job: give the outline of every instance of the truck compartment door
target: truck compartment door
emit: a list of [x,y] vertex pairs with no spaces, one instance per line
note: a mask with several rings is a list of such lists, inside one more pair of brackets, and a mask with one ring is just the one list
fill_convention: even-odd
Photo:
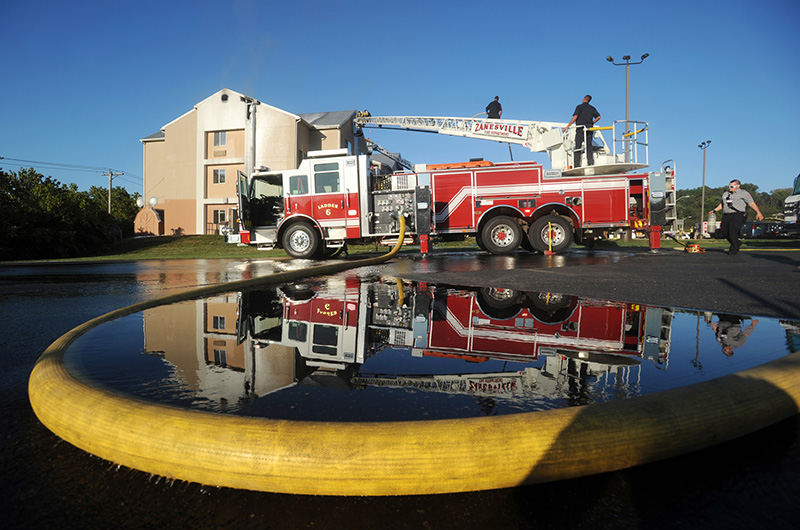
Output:
[[649,211],[650,209],[649,222],[650,225],[662,225],[666,224],[666,214],[667,210],[666,203],[666,180],[663,172],[651,172],[649,178]]

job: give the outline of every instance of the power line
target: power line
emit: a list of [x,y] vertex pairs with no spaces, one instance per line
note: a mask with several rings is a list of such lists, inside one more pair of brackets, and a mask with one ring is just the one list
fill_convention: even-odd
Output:
[[87,170],[101,172],[107,170],[107,167],[93,166],[75,164],[56,162],[39,161],[4,157],[0,156],[0,159],[31,164],[53,166],[58,166],[63,169]]
[[[96,173],[101,173],[101,170],[86,169],[70,168],[63,167],[56,165],[40,164],[36,164],[36,168],[40,169],[55,170],[66,170],[78,172]],[[29,164],[17,163],[8,163],[7,166],[18,167],[23,169],[25,168],[34,167]],[[11,159],[2,159],[5,160],[13,160]]]
[[[111,171],[119,174],[114,177],[118,176],[123,180],[134,185],[141,185],[141,180],[133,180],[142,178],[134,173],[114,168],[67,163],[12,158],[0,156],[0,160],[14,162],[6,165],[21,168],[33,167],[27,164],[33,164],[39,169],[76,171],[103,174],[104,171]],[[124,178],[120,176],[125,174],[135,178]]]

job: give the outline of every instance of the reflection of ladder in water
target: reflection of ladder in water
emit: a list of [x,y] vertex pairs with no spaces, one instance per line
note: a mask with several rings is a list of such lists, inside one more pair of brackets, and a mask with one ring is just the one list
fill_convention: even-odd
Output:
[[650,360],[659,368],[666,369],[668,364],[671,339],[671,334],[674,311],[672,309],[659,307],[647,306],[645,309],[645,323],[642,350],[643,358]]

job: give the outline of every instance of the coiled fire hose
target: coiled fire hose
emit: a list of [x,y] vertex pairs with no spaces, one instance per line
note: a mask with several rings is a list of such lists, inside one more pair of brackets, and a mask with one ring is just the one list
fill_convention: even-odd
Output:
[[42,423],[58,436],[81,449],[112,462],[168,478],[234,488],[301,494],[350,495],[395,495],[455,492],[498,488],[577,477],[629,467],[698,450],[751,432],[798,413],[800,401],[800,352],[761,366],[703,383],[626,400],[538,412],[449,420],[380,422],[311,422],[235,416],[166,406],[109,392],[78,381],[62,366],[65,350],[77,337],[101,323],[162,304],[259,285],[272,285],[383,262],[399,251],[404,234],[402,229],[396,245],[388,255],[207,287],[129,306],[98,317],[68,332],[48,347],[35,365],[29,381],[30,403]]

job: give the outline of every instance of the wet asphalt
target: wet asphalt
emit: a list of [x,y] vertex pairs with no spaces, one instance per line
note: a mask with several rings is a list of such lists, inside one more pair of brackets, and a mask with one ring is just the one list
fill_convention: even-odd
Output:
[[[62,333],[99,314],[176,289],[238,279],[271,270],[271,265],[205,260],[199,272],[197,263],[160,262],[77,267],[27,268],[0,267],[0,327],[5,338],[2,349],[4,368],[0,383],[2,443],[0,453],[0,495],[6,528],[151,528],[164,526],[186,528],[619,528],[795,528],[800,515],[800,416],[710,449],[642,467],[575,480],[492,491],[422,497],[348,498],[278,495],[166,481],[98,459],[58,439],[38,422],[27,400],[27,377],[42,350]],[[646,251],[575,251],[563,256],[548,257],[527,254],[499,257],[477,252],[437,252],[424,259],[409,253],[374,272],[417,280],[468,286],[492,286],[530,291],[546,291],[658,305],[767,316],[791,320],[800,320],[799,251],[752,251],[732,257],[715,250],[698,255],[666,250],[654,255]]]
[[475,287],[487,286],[525,291],[545,291],[589,297],[678,308],[693,309],[800,320],[800,251],[785,250],[746,249],[731,257],[720,249],[711,249],[703,253],[689,253],[666,248],[654,253],[646,249],[619,251],[595,251],[573,250],[562,255],[548,256],[519,253],[509,256],[492,256],[485,253],[445,252],[433,253],[426,259],[421,259],[415,268],[403,274],[404,278]]

